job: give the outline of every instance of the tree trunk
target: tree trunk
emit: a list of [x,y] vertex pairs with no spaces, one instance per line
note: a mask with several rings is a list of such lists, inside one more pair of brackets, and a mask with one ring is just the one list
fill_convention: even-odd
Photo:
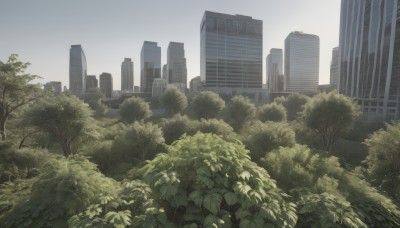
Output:
[[71,153],[70,143],[63,141],[61,142],[63,151],[65,157],[68,158]]
[[1,119],[0,122],[0,132],[2,140],[3,141],[7,140],[6,139],[6,131],[5,124],[6,120],[5,119]]

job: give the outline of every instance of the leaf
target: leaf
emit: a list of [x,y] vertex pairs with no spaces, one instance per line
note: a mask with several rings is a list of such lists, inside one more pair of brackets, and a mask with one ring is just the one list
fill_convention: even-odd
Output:
[[226,203],[227,203],[228,206],[231,206],[238,202],[238,199],[235,193],[231,192],[228,192],[224,194],[224,198]]
[[205,228],[216,228],[218,227],[217,220],[218,222],[218,218],[215,215],[211,214],[207,215],[204,221],[204,224],[203,224]]
[[205,196],[203,203],[203,206],[212,213],[215,214],[220,210],[220,205],[222,200],[222,196],[218,193],[214,192],[212,192]]
[[245,171],[243,172],[239,175],[243,181],[244,179],[245,181],[250,179],[251,175],[248,171]]

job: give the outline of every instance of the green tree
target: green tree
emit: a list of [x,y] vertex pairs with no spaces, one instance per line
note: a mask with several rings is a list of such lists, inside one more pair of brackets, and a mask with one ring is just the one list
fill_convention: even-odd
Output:
[[246,97],[244,97],[240,95],[233,97],[227,105],[225,109],[225,121],[233,127],[236,132],[238,132],[243,128],[244,124],[255,118],[256,114],[256,108],[254,104]]
[[37,99],[42,96],[43,92],[40,88],[38,84],[29,84],[35,79],[39,77],[24,73],[29,64],[17,60],[18,55],[14,54],[11,55],[6,63],[0,62],[0,132],[2,140],[6,140],[6,124],[11,115],[25,105]]
[[222,137],[226,140],[230,140],[235,139],[237,138],[235,133],[233,129],[230,125],[226,123],[222,120],[212,119],[201,119],[201,120],[197,125],[197,130],[203,133],[210,133],[218,135]]
[[338,138],[347,132],[352,128],[352,123],[359,114],[359,106],[350,98],[334,92],[327,93],[329,94],[323,93],[319,94],[312,98],[305,106],[303,116],[305,123],[310,129],[314,130],[320,139],[323,149],[329,152],[332,145]]
[[271,121],[279,122],[282,121],[286,121],[286,111],[283,105],[272,102],[274,103],[266,104],[258,108],[258,117],[262,122]]
[[366,162],[368,166],[368,174],[374,185],[377,186],[398,202],[400,201],[400,127],[400,123],[394,123],[392,124],[387,124],[386,127],[370,135],[365,141],[368,148],[368,155],[366,159]]
[[240,143],[230,143],[215,135],[199,133],[193,136],[187,136],[177,141],[169,149],[169,153],[161,154],[151,161],[141,170],[144,174],[144,179],[153,190],[155,202],[164,208],[168,221],[179,227],[266,227],[270,226],[281,227],[294,227],[297,219],[293,204],[289,203],[280,189],[276,188],[275,182],[271,179],[266,171],[249,160],[248,153]]
[[191,106],[194,112],[196,117],[200,119],[201,118],[207,119],[214,118],[224,109],[225,105],[225,103],[223,99],[217,94],[213,92],[209,91],[203,91],[196,95],[193,99],[191,103]]
[[98,89],[90,93],[86,93],[84,99],[85,103],[87,103],[91,109],[95,112],[95,116],[97,117],[101,117],[105,116],[108,111],[108,108],[103,102],[105,98],[104,94]]
[[122,121],[129,123],[133,123],[133,122],[142,120],[150,117],[152,113],[148,104],[141,98],[136,97],[132,97],[127,99],[120,105],[119,110],[120,116]]
[[166,143],[170,144],[181,137],[183,134],[192,135],[196,133],[197,121],[189,119],[186,115],[182,115],[178,114],[168,119],[163,119],[160,125],[162,129],[164,138]]
[[77,140],[79,137],[86,136],[92,137],[97,135],[95,120],[91,117],[92,111],[80,100],[77,97],[73,96],[60,95],[60,96],[46,98],[39,101],[32,105],[32,107],[25,112],[24,119],[27,124],[30,124],[46,132],[56,139],[56,140],[61,146],[65,157],[69,156],[73,153],[72,146],[73,142]]
[[[311,98],[307,96],[302,94],[296,93],[292,93],[294,94],[290,94],[286,99],[284,99],[282,104],[283,104],[287,111],[287,119],[290,121],[297,119],[300,115],[304,108],[304,106],[310,99]],[[282,101],[280,97],[278,100],[281,101]]]
[[169,115],[173,115],[175,114],[182,113],[187,107],[188,106],[188,102],[186,96],[179,89],[175,87],[171,87],[166,90],[165,91],[161,97],[161,101],[162,105],[166,110]]

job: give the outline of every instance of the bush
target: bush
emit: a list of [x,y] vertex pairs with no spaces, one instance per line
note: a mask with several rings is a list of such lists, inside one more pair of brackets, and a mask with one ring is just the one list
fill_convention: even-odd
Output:
[[161,101],[162,105],[166,110],[168,114],[172,115],[176,114],[181,113],[185,110],[188,105],[188,102],[186,96],[180,90],[175,87],[171,87],[166,90],[161,97]]
[[225,109],[224,113],[225,119],[225,121],[233,127],[236,132],[240,132],[245,124],[254,119],[256,114],[256,109],[254,104],[246,97],[240,95],[232,98]]
[[170,144],[181,137],[183,134],[192,135],[196,133],[196,131],[197,121],[192,120],[187,117],[188,116],[180,115],[179,114],[167,119],[163,119],[160,125],[162,125],[161,126],[166,144]]
[[263,122],[270,121],[280,122],[281,121],[286,121],[286,111],[284,107],[280,104],[274,103],[270,103],[272,104],[266,104],[258,108],[258,116],[259,120]]
[[207,119],[202,119],[197,125],[198,132],[199,131],[203,133],[210,133],[218,135],[224,138],[225,140],[234,139],[236,138],[236,134],[234,132],[233,128],[228,124],[223,121],[224,120],[211,119],[205,120]]
[[152,113],[148,104],[141,98],[135,97],[131,97],[122,102],[122,103],[119,108],[119,113],[122,121],[126,122],[127,123],[133,123],[133,122],[142,120],[150,117]]
[[221,99],[219,95],[213,92],[209,91],[203,91],[196,95],[193,99],[191,103],[191,106],[194,112],[196,117],[200,119],[201,118],[207,119],[214,118],[222,111],[225,106],[225,103],[223,99]]

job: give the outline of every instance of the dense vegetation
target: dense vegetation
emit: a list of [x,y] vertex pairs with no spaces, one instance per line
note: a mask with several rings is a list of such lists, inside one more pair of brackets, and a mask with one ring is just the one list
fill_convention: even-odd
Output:
[[[19,62],[14,54],[6,63],[0,62],[0,113],[10,113],[0,119],[2,140],[0,144],[0,225],[4,227],[231,227],[400,227],[400,221],[400,175],[400,123],[366,123],[357,118],[359,107],[350,99],[334,92],[318,94],[312,98],[299,94],[276,98],[271,104],[254,105],[246,96],[235,96],[225,101],[213,92],[201,92],[190,101],[177,89],[169,89],[158,99],[167,111],[164,117],[153,117],[148,102],[140,98],[128,98],[120,106],[118,118],[107,117],[102,95],[96,93],[82,101],[68,93],[54,96],[31,83],[34,77],[23,73],[28,64]],[[9,88],[17,88],[13,94]]]

